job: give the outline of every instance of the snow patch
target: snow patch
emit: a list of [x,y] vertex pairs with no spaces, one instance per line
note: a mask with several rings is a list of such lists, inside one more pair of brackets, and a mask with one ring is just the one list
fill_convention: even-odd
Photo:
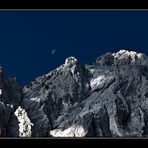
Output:
[[82,126],[72,126],[64,130],[60,129],[55,129],[51,131],[50,130],[50,134],[54,137],[84,137],[86,134],[86,132]]
[[101,75],[97,77],[98,78],[93,79],[90,81],[90,85],[93,91],[97,89],[101,89],[106,83],[108,83],[113,79],[115,78],[113,76],[109,76]]
[[105,77],[106,76],[102,75],[96,78],[91,80],[90,83],[90,84],[93,90],[96,86],[97,87],[103,84],[104,82]]
[[37,97],[33,98],[30,98],[31,102],[32,101],[40,102],[40,99]]

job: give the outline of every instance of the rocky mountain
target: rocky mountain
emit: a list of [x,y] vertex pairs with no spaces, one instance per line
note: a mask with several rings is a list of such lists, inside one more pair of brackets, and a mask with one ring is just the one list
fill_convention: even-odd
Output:
[[147,137],[148,135],[148,57],[142,53],[138,53],[133,51],[121,50],[116,53],[107,53],[97,58],[95,63],[91,65],[81,65],[75,57],[68,57],[63,65],[52,71],[35,79],[23,88],[20,88],[15,78],[6,79],[3,75],[3,68],[0,69],[0,135],[3,137],[7,136],[12,137]]

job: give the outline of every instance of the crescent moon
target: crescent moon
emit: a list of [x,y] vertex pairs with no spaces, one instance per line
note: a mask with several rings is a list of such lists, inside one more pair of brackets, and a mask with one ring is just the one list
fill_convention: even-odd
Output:
[[53,49],[51,52],[52,56],[56,51],[56,49]]

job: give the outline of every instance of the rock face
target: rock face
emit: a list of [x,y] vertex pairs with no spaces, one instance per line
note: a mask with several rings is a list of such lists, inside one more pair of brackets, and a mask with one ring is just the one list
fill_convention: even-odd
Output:
[[[5,79],[3,75],[3,70],[1,66],[0,69],[0,136],[4,137],[6,136],[18,136],[18,134],[15,135],[13,131],[14,126],[16,127],[15,129],[15,133],[19,133],[18,132],[17,124],[9,124],[12,123],[12,118],[16,118],[16,115],[14,113],[17,107],[22,101],[22,91],[17,82],[16,83],[16,79],[14,78]],[[11,134],[12,132],[12,135]]]
[[121,50],[116,53],[107,53],[97,58],[95,64],[82,66],[75,57],[70,57],[65,60],[65,63],[55,70],[48,73],[37,78],[22,89],[18,85],[15,79],[3,79],[3,70],[0,71],[0,119],[0,136],[37,137],[148,137],[148,58],[146,55],[132,51]]

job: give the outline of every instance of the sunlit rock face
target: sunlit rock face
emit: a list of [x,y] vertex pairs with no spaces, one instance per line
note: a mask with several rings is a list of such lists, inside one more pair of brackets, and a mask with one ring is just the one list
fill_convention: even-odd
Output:
[[21,89],[16,82],[16,80],[11,78],[6,80],[3,76],[3,68],[0,69],[0,113],[1,117],[0,124],[0,136],[25,137],[101,137],[148,137],[148,57],[142,53],[138,53],[133,51],[121,50],[119,52],[113,53],[107,53],[97,58],[95,64],[82,66],[75,57],[68,57],[62,65],[56,69],[48,73],[37,78]]
[[109,52],[97,58],[96,63],[99,65],[109,66],[113,65],[120,66],[125,64],[125,65],[129,64],[127,65],[146,65],[148,61],[147,56],[142,53],[138,53],[133,51],[121,50],[119,52],[113,53],[109,53]]
[[121,50],[116,53],[107,53],[97,58],[96,63],[97,64],[82,66],[75,57],[70,57],[65,60],[65,63],[55,70],[38,78],[23,88],[23,96],[24,96],[22,104],[28,114],[28,116],[33,124],[32,131],[32,136],[68,137],[119,137],[148,136],[148,122],[147,118],[148,114],[148,74],[148,59],[146,55],[132,51]]
[[14,113],[17,118],[17,119],[19,123],[18,122],[19,132],[19,137],[30,137],[31,135],[31,128],[33,124],[31,122],[27,115],[26,111],[22,108],[20,106],[16,109],[15,113]]

